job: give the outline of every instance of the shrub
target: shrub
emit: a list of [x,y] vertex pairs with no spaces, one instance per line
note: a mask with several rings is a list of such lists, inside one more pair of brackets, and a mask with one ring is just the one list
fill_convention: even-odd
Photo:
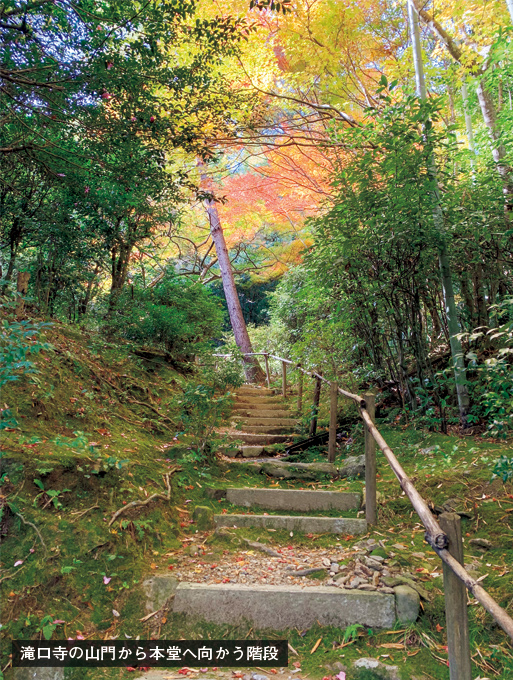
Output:
[[108,323],[107,330],[129,340],[163,349],[177,359],[186,360],[199,353],[208,345],[208,341],[221,333],[223,314],[220,304],[210,292],[199,283],[191,283],[182,278],[167,276],[153,288],[131,288],[126,290],[121,297],[114,313]]

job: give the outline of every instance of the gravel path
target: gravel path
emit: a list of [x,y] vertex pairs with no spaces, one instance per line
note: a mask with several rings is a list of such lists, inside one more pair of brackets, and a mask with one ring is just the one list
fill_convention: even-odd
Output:
[[208,584],[231,583],[235,584],[294,585],[310,586],[327,585],[349,589],[378,590],[391,593],[396,580],[405,578],[413,582],[418,580],[418,574],[400,570],[393,547],[387,548],[385,542],[367,539],[351,547],[321,548],[305,548],[293,546],[268,546],[252,542],[247,548],[241,548],[237,551],[225,550],[220,554],[209,551],[208,547],[194,544],[182,551],[168,554],[177,558],[177,563],[169,568],[179,581]]

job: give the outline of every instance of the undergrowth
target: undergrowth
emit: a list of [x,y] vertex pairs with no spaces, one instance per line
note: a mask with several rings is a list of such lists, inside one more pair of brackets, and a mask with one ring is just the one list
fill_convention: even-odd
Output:
[[[268,480],[251,462],[220,462],[215,454],[220,442],[211,428],[207,436],[201,425],[184,427],[183,408],[193,411],[195,385],[205,384],[206,373],[180,373],[164,361],[139,357],[131,345],[115,345],[56,323],[40,340],[52,344],[31,358],[38,372],[4,386],[1,405],[10,413],[2,431],[0,486],[3,575],[0,581],[3,626],[2,669],[9,665],[9,639],[148,637],[203,639],[256,637],[279,638],[284,634],[253,630],[249,624],[221,626],[193,621],[171,612],[147,621],[142,583],[154,574],[171,574],[176,556],[193,543],[207,544],[213,556],[242,549],[244,537],[275,546],[350,547],[362,537],[316,536],[252,529],[231,530],[223,535],[198,531],[191,518],[194,505],[208,505],[218,512],[238,510],[208,496],[209,488],[240,486],[363,491],[363,481],[321,477],[316,481]],[[513,604],[511,569],[513,562],[513,484],[496,468],[497,460],[513,458],[511,444],[477,437],[449,436],[381,423],[379,428],[422,495],[436,509],[451,501],[464,513],[465,560],[486,589],[511,615]],[[395,558],[411,571],[415,570],[430,595],[416,624],[393,631],[347,630],[317,628],[290,631],[286,636],[298,655],[291,654],[290,662],[299,661],[303,676],[318,677],[337,674],[337,662],[350,670],[353,661],[366,655],[400,667],[401,677],[448,679],[444,608],[440,561],[424,542],[424,530],[382,456],[378,453],[379,524],[368,536],[404,545]],[[507,639],[488,614],[471,597],[469,611],[475,676],[513,679],[513,654]],[[363,451],[363,432],[354,427],[339,444],[337,462]],[[125,677],[126,672],[112,669],[79,670],[66,671],[72,679]],[[323,460],[327,449],[320,447],[303,455],[303,460]],[[469,542],[475,537],[488,539],[493,546],[487,552]],[[199,388],[197,413],[203,413],[205,391]],[[188,388],[192,393],[192,406],[183,404]],[[147,503],[128,507],[131,502],[146,502],[154,493],[159,495]],[[237,382],[229,377],[223,388]],[[320,637],[317,651],[310,653]]]

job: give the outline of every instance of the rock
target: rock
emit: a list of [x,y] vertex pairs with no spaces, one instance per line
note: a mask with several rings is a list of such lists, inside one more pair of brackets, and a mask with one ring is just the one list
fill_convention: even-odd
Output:
[[377,589],[378,588],[374,585],[367,583],[365,583],[358,586],[358,589],[368,591],[376,591]]
[[493,545],[489,540],[481,538],[472,538],[474,539],[470,539],[469,544],[474,546],[488,550],[493,548]]
[[360,584],[364,583],[364,581],[361,577],[357,576],[353,577],[348,585],[348,587],[353,588],[357,588]]
[[65,669],[62,667],[37,667],[33,668],[17,668],[12,670],[10,675],[5,676],[11,680],[64,680],[64,675]]
[[338,469],[338,476],[342,478],[349,477],[357,477],[365,474],[365,455],[360,456],[348,457],[345,461],[343,466]]
[[417,620],[420,608],[420,597],[418,592],[408,585],[399,585],[394,588],[396,603],[396,612],[397,618],[400,624],[413,623]]
[[215,528],[214,513],[212,509],[208,507],[204,506],[196,506],[193,513],[193,518],[199,530],[207,530]]
[[406,577],[401,575],[399,575],[392,577],[383,577],[382,582],[387,586],[393,588],[397,586],[404,585],[409,587],[416,591],[425,601],[430,601],[431,597],[428,591],[419,584]]
[[198,550],[197,546],[192,545],[190,546],[189,547],[189,553],[191,556],[195,556],[198,555]]
[[237,457],[241,449],[233,447],[231,447],[222,451],[223,455],[224,455],[228,457],[233,458]]
[[336,661],[338,662],[333,663],[330,667],[331,670],[337,673],[340,672],[347,672],[348,670],[347,666],[346,666],[340,662]]
[[330,566],[330,570],[333,574],[337,574],[339,571],[339,564],[335,562],[332,562]]
[[390,594],[394,593],[394,589],[390,587],[382,586],[379,587],[379,592],[384,592],[382,593]]
[[222,489],[210,488],[206,490],[206,496],[214,500],[221,500],[221,499],[226,497],[227,489]]
[[144,581],[142,585],[144,591],[147,598],[145,608],[147,612],[153,612],[161,609],[174,594],[178,585],[178,580],[167,575],[156,575],[151,578]]
[[352,577],[350,574],[346,574],[340,573],[336,575],[335,575],[334,579],[339,585],[343,585],[349,581]]
[[363,669],[376,672],[376,677],[384,677],[388,680],[400,680],[400,678],[398,666],[389,666],[373,658],[361,658],[353,663],[353,667],[357,669]]
[[387,557],[387,555],[385,551],[381,548],[377,548],[371,552],[370,557],[374,560],[380,562],[384,562],[384,561]]
[[380,573],[376,571],[373,575],[372,578],[372,582],[373,586],[377,587],[379,585],[380,581]]
[[383,565],[380,563],[369,558],[366,558],[365,563],[368,569],[372,569],[374,571],[379,571],[383,570]]
[[251,678],[251,680],[269,680],[269,677],[265,675],[256,673],[254,673],[250,676]]

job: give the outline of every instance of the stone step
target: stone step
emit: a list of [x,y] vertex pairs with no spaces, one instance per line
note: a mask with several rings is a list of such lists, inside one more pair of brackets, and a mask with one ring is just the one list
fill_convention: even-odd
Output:
[[241,402],[235,401],[233,408],[236,410],[246,410],[250,411],[259,410],[275,411],[276,410],[289,412],[288,405],[283,402],[259,403],[255,403],[251,401],[245,402]]
[[365,533],[368,525],[364,519],[320,517],[299,516],[257,515],[245,515],[227,514],[225,515],[215,515],[214,519],[217,527],[249,527],[281,529],[291,532],[299,532],[317,534],[327,533],[356,535]]
[[201,619],[218,624],[236,625],[246,621],[256,628],[279,630],[294,629],[303,630],[317,624],[342,628],[355,624],[374,629],[392,629],[398,622],[402,624],[413,623],[419,614],[419,596],[413,590],[408,594],[411,600],[405,608],[405,593],[390,594],[370,591],[350,590],[326,586],[289,586],[180,583],[176,588],[172,611],[184,614],[194,619]]
[[359,510],[361,503],[361,494],[357,493],[313,490],[279,489],[237,488],[228,488],[226,492],[226,497],[229,502],[235,505],[247,507],[257,506],[274,510],[279,510],[299,512],[305,512],[321,510],[337,510],[341,512],[352,510]]
[[267,418],[253,417],[247,416],[245,417],[236,417],[232,419],[236,422],[242,422],[250,426],[287,426],[292,430],[294,428],[297,422],[294,418]]
[[246,422],[243,425],[243,429],[245,433],[264,434],[285,434],[292,438],[291,426],[271,426],[267,425],[261,426],[251,425]]
[[266,396],[274,396],[275,394],[274,390],[262,387],[245,385],[236,389],[234,394],[241,395]]
[[290,412],[281,407],[269,409],[267,404],[265,409],[261,409],[260,407],[244,406],[246,407],[236,406],[233,410],[233,414],[240,417],[245,416],[250,417],[283,418],[290,418]]
[[270,396],[240,395],[236,394],[236,403],[244,404],[248,403],[261,404],[265,404],[284,403],[283,397],[277,396]]
[[243,458],[255,458],[261,456],[265,451],[265,446],[243,446],[241,450]]
[[308,479],[324,474],[343,478],[346,477],[355,477],[362,476],[365,472],[365,455],[360,455],[347,458],[336,466],[329,463],[299,463],[288,461],[277,461],[270,463],[255,463],[255,467],[264,473],[275,478],[292,479]]
[[254,445],[265,445],[286,442],[291,441],[293,435],[277,434],[257,434],[242,432],[235,434],[229,434],[225,436],[232,441],[241,441],[247,444]]

